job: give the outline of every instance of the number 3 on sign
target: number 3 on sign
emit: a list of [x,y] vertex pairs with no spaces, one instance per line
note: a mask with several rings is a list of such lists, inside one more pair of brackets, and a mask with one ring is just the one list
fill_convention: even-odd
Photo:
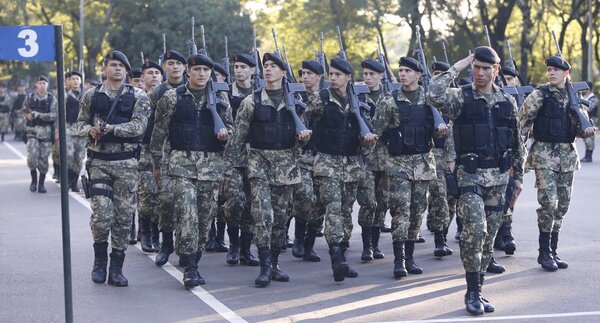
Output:
[[30,29],[22,29],[17,36],[17,37],[25,40],[25,48],[18,48],[19,54],[23,57],[33,57],[38,54],[39,48],[37,41],[36,43],[37,38],[37,34],[34,30]]

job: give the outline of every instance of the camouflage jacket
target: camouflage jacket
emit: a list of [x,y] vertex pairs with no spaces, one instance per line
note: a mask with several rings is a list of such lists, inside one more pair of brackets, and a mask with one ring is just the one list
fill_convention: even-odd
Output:
[[[314,160],[313,171],[313,176],[318,177],[328,177],[345,182],[360,182],[363,178],[365,169],[362,154],[354,156],[338,156],[317,152]],[[324,105],[318,93],[309,96],[306,113],[308,117],[316,123],[323,115],[324,109]],[[331,101],[338,106],[343,113],[348,113],[350,108],[347,103],[343,108],[340,103],[331,92],[333,89],[327,89]]]
[[[364,152],[364,156],[363,156],[367,171],[385,171],[387,155],[387,145],[384,139],[382,138],[376,142],[374,147]],[[367,95],[367,104],[376,112],[381,102],[385,97],[385,93],[383,93],[383,89],[379,88],[381,89],[378,99],[374,101],[371,96]],[[373,126],[373,118],[370,118],[371,123]]]
[[5,106],[7,111],[1,113],[10,113],[13,107],[13,104],[15,100],[15,97],[12,96],[8,93],[6,93],[2,96],[0,96],[0,106]]
[[[115,153],[133,151],[140,148],[140,144],[134,143],[107,143],[101,144],[96,142],[89,134],[90,130],[95,126],[94,121],[94,116],[91,110],[91,99],[96,89],[95,87],[88,90],[81,99],[79,116],[76,123],[80,136],[85,136],[90,139],[86,149],[102,153]],[[133,88],[136,103],[133,109],[132,116],[129,122],[114,125],[114,136],[119,137],[128,138],[141,137],[145,130],[150,112],[150,107],[148,98],[145,92],[141,89],[135,88],[130,85],[126,85],[123,91],[124,94],[129,88]],[[93,163],[96,165],[107,165],[127,167],[137,167],[138,162],[134,159],[111,161],[94,159]],[[118,92],[110,90],[105,82],[99,87],[99,93],[105,93],[109,98],[114,99]]]
[[[176,150],[171,150],[167,156],[168,160],[168,175],[189,178],[206,181],[217,181],[221,179],[224,169],[224,165],[223,158],[221,153],[213,152],[193,151],[189,152]],[[157,107],[155,124],[151,139],[150,148],[154,165],[159,165],[163,155],[163,148],[169,136],[169,126],[174,112],[177,101],[177,94],[175,88],[167,91],[159,101]],[[230,135],[233,133],[233,125],[231,111],[229,104],[225,110],[220,109],[219,114]],[[208,109],[206,106],[206,96],[202,96],[197,102],[186,83],[186,93],[183,95],[190,95],[199,109]],[[220,98],[227,102],[226,94],[219,93]]]
[[[235,131],[225,151],[226,158],[230,166],[235,167],[248,167],[248,174],[249,178],[259,178],[268,181],[269,184],[278,186],[295,184],[300,183],[301,179],[300,173],[297,162],[297,147],[283,150],[271,150],[253,149],[246,145],[252,124],[255,106],[254,101],[254,96],[250,95],[243,100],[240,105],[235,122]],[[286,109],[285,103],[282,101],[277,108],[264,89],[261,90],[261,104],[265,106],[269,106],[278,111],[282,109]]]
[[[152,89],[148,95],[150,101],[150,105],[153,112],[156,111],[159,100],[165,95],[167,90],[174,89],[179,85],[173,85],[167,80],[156,86]],[[167,157],[170,151],[170,145],[167,139],[163,148],[164,153],[163,156],[162,163],[166,165],[168,161]],[[162,87],[166,87],[166,91],[161,95]],[[156,120],[156,115],[155,118]]]
[[448,135],[447,135],[444,148],[433,148],[433,152],[436,164],[437,177],[440,178],[443,174],[447,167],[447,162],[452,162],[456,160],[456,153],[454,145],[453,132],[452,122],[451,121],[447,123],[448,129]]
[[[534,140],[531,146],[527,160],[526,167],[527,170],[536,169],[548,169],[560,172],[569,172],[574,171],[580,168],[579,158],[574,143],[553,143],[539,142]],[[526,135],[532,130],[533,123],[543,103],[543,93],[539,90],[534,90],[527,98],[524,103],[523,107],[519,112],[519,123],[523,134]],[[560,103],[566,106],[568,103],[568,97],[564,97],[556,87],[550,87],[550,91],[554,94]],[[578,130],[580,126],[578,119],[571,114],[572,121],[577,124]],[[580,108],[583,114],[587,116],[587,112],[583,104]]]
[[[385,171],[390,176],[407,178],[413,180],[431,180],[436,178],[436,169],[435,160],[432,152],[421,154],[395,156],[393,157],[387,154],[387,144],[386,147],[386,158]],[[373,124],[374,132],[381,138],[385,131],[392,128],[396,128],[400,126],[400,116],[396,100],[411,103],[400,88],[395,99],[391,94],[387,95],[379,104],[374,117]],[[423,88],[419,86],[419,98],[417,104],[425,104],[425,94]]]
[[[431,81],[429,91],[427,95],[428,101],[440,110],[446,116],[451,120],[457,119],[461,114],[463,107],[464,100],[461,88],[450,88],[451,81],[459,74],[455,67],[452,67],[447,71],[434,77]],[[485,95],[473,88],[473,95],[474,99],[484,99],[490,107],[496,103],[509,101],[513,107],[512,117],[510,123],[513,130],[513,137],[511,142],[512,152],[512,167],[515,180],[523,181],[523,167],[525,155],[524,144],[519,130],[517,118],[517,108],[515,99],[511,96],[505,95],[499,87],[493,84],[492,94]],[[478,168],[476,174],[467,174],[459,165],[457,176],[461,186],[461,179],[465,179],[468,183],[476,183],[486,187],[505,185],[508,183],[508,172],[501,173],[498,168],[488,168],[486,169]]]
[[[30,137],[36,138],[41,141],[54,141],[53,135],[54,125],[32,126],[27,125],[27,136]],[[50,112],[46,113],[37,113],[37,116],[35,118],[41,119],[43,121],[56,122],[58,114],[58,107],[57,98],[53,96],[52,102],[50,106]],[[25,99],[23,103],[22,114],[24,118],[30,111],[29,107],[29,100],[30,96],[28,95]],[[38,99],[43,100],[47,98],[47,94],[41,95],[43,96],[38,96],[36,92],[32,94]]]

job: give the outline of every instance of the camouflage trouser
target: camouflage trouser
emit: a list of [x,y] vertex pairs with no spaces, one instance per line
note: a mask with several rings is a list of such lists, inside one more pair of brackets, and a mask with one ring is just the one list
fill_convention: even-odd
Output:
[[506,189],[506,185],[487,187],[483,188],[484,193],[482,197],[474,193],[468,193],[462,194],[458,200],[457,213],[463,225],[460,241],[461,257],[466,272],[480,272],[485,273],[490,259],[493,253],[493,246],[495,237],[502,222],[504,198]]
[[[357,199],[358,203],[361,207],[359,210],[358,221],[359,225],[364,226],[372,226],[379,227],[383,222],[388,209],[389,181],[387,175],[382,171],[367,171],[364,179],[358,189]],[[367,188],[366,185],[372,185]]]
[[25,119],[21,110],[19,110],[15,112],[14,124],[13,127],[15,132],[24,132],[26,129],[26,124]]
[[352,218],[352,213],[353,205],[356,199],[359,182],[345,182],[328,177],[315,177],[314,181],[317,188],[319,201],[325,209],[324,228],[324,235],[328,244],[344,242],[349,241],[353,229]]
[[595,146],[595,136],[591,136],[593,137],[585,138],[584,141],[586,149],[587,150],[594,150]]
[[158,222],[157,204],[158,188],[153,174],[151,165],[146,165],[146,167],[142,167],[139,171],[138,210],[138,215],[140,220],[149,220],[154,223]]
[[389,176],[389,197],[390,211],[392,218],[392,235],[393,241],[413,241],[417,240],[421,225],[423,216],[427,206],[426,201],[426,197],[430,181],[424,181],[412,180],[395,176]]
[[174,213],[176,232],[176,252],[178,255],[193,254],[197,251],[203,251],[207,240],[207,235],[211,220],[211,216],[215,214],[219,185],[219,181],[201,181],[194,179],[172,176],[172,185],[174,200]]
[[223,203],[221,209],[222,209],[225,220],[230,227],[239,226],[242,232],[252,232],[252,216],[250,210],[251,204],[251,200],[246,197],[251,197],[250,190],[250,185],[245,170],[233,169],[227,185],[220,197]]
[[76,136],[67,136],[67,157],[68,169],[75,172],[79,175],[81,171],[85,157],[86,151],[85,144],[86,146],[87,139],[86,137]]
[[429,186],[428,209],[428,218],[431,229],[435,231],[445,231],[449,226],[451,219],[449,207],[447,190],[445,177],[443,171],[441,173],[438,169],[436,179],[431,181]]
[[173,232],[175,223],[174,222],[174,200],[172,180],[171,176],[167,176],[168,165],[164,164],[161,167],[161,174],[163,174],[161,177],[158,195],[158,203],[157,207],[158,219],[159,224],[158,224],[160,232]]
[[48,158],[52,150],[52,141],[41,141],[34,137],[28,135],[27,148],[28,153],[27,160],[27,164],[30,170],[38,170],[42,174],[47,174],[49,165]]
[[309,227],[318,231],[322,230],[323,222],[323,213],[319,212],[319,208],[317,204],[317,199],[315,193],[312,175],[310,168],[299,162],[302,181],[301,183],[294,185],[293,201],[292,206],[292,217],[303,221],[307,223]]
[[293,185],[279,185],[281,186],[270,185],[267,180],[258,178],[250,178],[251,194],[251,212],[254,222],[254,239],[257,247],[281,248],[285,243],[287,229],[286,224],[288,217],[287,212],[292,201],[293,189]]
[[59,160],[60,156],[59,142],[58,140],[54,140],[54,141],[52,144],[52,161],[54,165],[59,165],[60,159]]
[[136,208],[135,201],[135,197],[137,189],[138,175],[137,169],[127,168],[121,166],[93,165],[93,163],[88,169],[90,181],[101,180],[110,182],[113,184],[103,183],[95,183],[91,186],[96,189],[112,191],[112,198],[104,195],[93,195],[91,198],[91,205],[92,213],[90,221],[90,225],[94,241],[99,243],[108,241],[109,233],[111,237],[111,247],[120,250],[126,250],[128,245],[128,237],[130,232],[131,218],[134,213]]
[[541,232],[560,232],[563,220],[569,208],[573,183],[573,172],[560,172],[544,169],[535,169],[536,178],[537,198],[540,206],[537,210],[538,220],[538,227]]
[[10,121],[10,113],[8,112],[6,113],[0,113],[0,133],[4,133],[8,132],[9,125]]

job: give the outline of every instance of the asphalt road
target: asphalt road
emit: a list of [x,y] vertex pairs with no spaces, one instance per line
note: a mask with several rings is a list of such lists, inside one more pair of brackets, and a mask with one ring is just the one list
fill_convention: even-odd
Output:
[[[200,288],[189,290],[183,287],[181,268],[168,265],[162,268],[154,265],[151,254],[145,254],[136,246],[127,250],[124,269],[130,287],[122,288],[94,284],[89,277],[93,261],[92,239],[89,227],[89,203],[72,192],[69,200],[74,318],[75,322],[147,322],[270,321],[295,322],[351,321],[355,322],[425,320],[438,322],[475,320],[533,322],[600,322],[600,259],[599,228],[600,155],[597,151],[594,163],[584,165],[576,174],[572,203],[560,236],[559,255],[569,263],[569,268],[552,273],[543,271],[536,262],[537,252],[536,196],[533,173],[526,174],[523,193],[516,208],[514,219],[514,234],[517,240],[517,250],[515,256],[507,256],[502,252],[495,253],[498,262],[507,267],[507,272],[499,275],[488,274],[482,294],[496,306],[496,312],[477,318],[470,317],[464,309],[463,298],[466,287],[457,242],[451,238],[449,245],[456,253],[441,260],[433,257],[433,235],[422,228],[427,242],[416,246],[415,259],[424,269],[424,273],[397,280],[392,277],[393,257],[390,234],[383,234],[380,245],[386,259],[364,263],[360,261],[361,246],[360,227],[355,223],[348,259],[352,267],[359,271],[359,277],[339,283],[333,281],[326,244],[323,238],[317,239],[316,250],[324,260],[319,263],[307,263],[293,257],[290,250],[281,254],[281,267],[292,279],[287,283],[272,282],[269,288],[254,288],[254,280],[259,271],[257,267],[232,266],[225,264],[225,253],[205,253],[200,263],[200,272],[207,283]],[[51,181],[47,181],[48,194],[29,193],[29,174],[24,157],[26,150],[24,144],[11,141],[0,146],[0,322],[64,322],[64,302],[60,197],[59,187]],[[177,257],[172,255],[171,264],[177,264]],[[453,236],[455,224],[449,229]]]

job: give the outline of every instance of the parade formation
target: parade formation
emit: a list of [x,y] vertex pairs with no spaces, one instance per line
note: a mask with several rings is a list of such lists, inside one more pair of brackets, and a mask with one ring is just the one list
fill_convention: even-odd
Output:
[[[327,257],[314,252],[315,240],[322,235],[328,246],[333,280],[360,279],[359,268],[350,266],[347,253],[352,233],[354,203],[360,206],[358,214],[362,243],[361,262],[393,257],[389,275],[397,279],[425,273],[414,254],[424,218],[428,229],[434,234],[434,257],[460,256],[466,280],[465,309],[474,316],[496,311],[493,303],[482,295],[486,273],[507,270],[493,259],[495,249],[513,255],[518,249],[512,233],[512,211],[523,188],[524,172],[534,171],[538,202],[537,217],[539,233],[538,264],[547,272],[569,267],[558,255],[560,231],[570,203],[575,171],[592,158],[598,100],[593,94],[591,83],[571,81],[571,66],[556,43],[556,55],[546,58],[547,82],[535,88],[521,83],[512,55],[503,60],[489,44],[475,47],[469,55],[455,62],[432,59],[429,65],[418,27],[416,52],[392,62],[379,49],[355,68],[346,57],[342,30],[337,29],[340,50],[328,60],[321,43],[320,51],[306,55],[297,77],[287,58],[286,47],[278,45],[276,30],[272,30],[275,47],[260,56],[254,36],[253,50],[219,58],[208,51],[201,26],[201,46],[196,46],[194,20],[187,56],[164,46],[159,62],[142,57],[141,66],[117,49],[107,52],[102,62],[103,82],[84,88],[82,71],[69,70],[65,74],[68,169],[55,169],[54,174],[67,171],[71,192],[82,192],[90,199],[94,262],[91,273],[93,283],[128,287],[124,266],[127,247],[140,242],[143,252],[156,253],[155,264],[162,267],[175,252],[183,269],[183,284],[189,289],[209,282],[202,277],[202,255],[206,252],[223,252],[225,264],[256,267],[256,287],[293,280],[279,263],[283,251],[290,247],[292,256],[313,263]],[[10,123],[18,140],[26,140],[32,192],[44,193],[50,155],[58,137],[57,98],[47,89],[52,80],[43,75],[36,77],[35,90],[27,95],[23,84],[12,97],[0,83],[0,133],[4,142]],[[392,255],[384,255],[379,246],[387,211],[391,216]],[[448,247],[449,226],[456,217],[460,251]],[[574,145],[576,138],[585,138],[586,155],[580,160]],[[459,83],[460,73],[469,70],[472,79]],[[288,233],[293,218],[295,231]]]

